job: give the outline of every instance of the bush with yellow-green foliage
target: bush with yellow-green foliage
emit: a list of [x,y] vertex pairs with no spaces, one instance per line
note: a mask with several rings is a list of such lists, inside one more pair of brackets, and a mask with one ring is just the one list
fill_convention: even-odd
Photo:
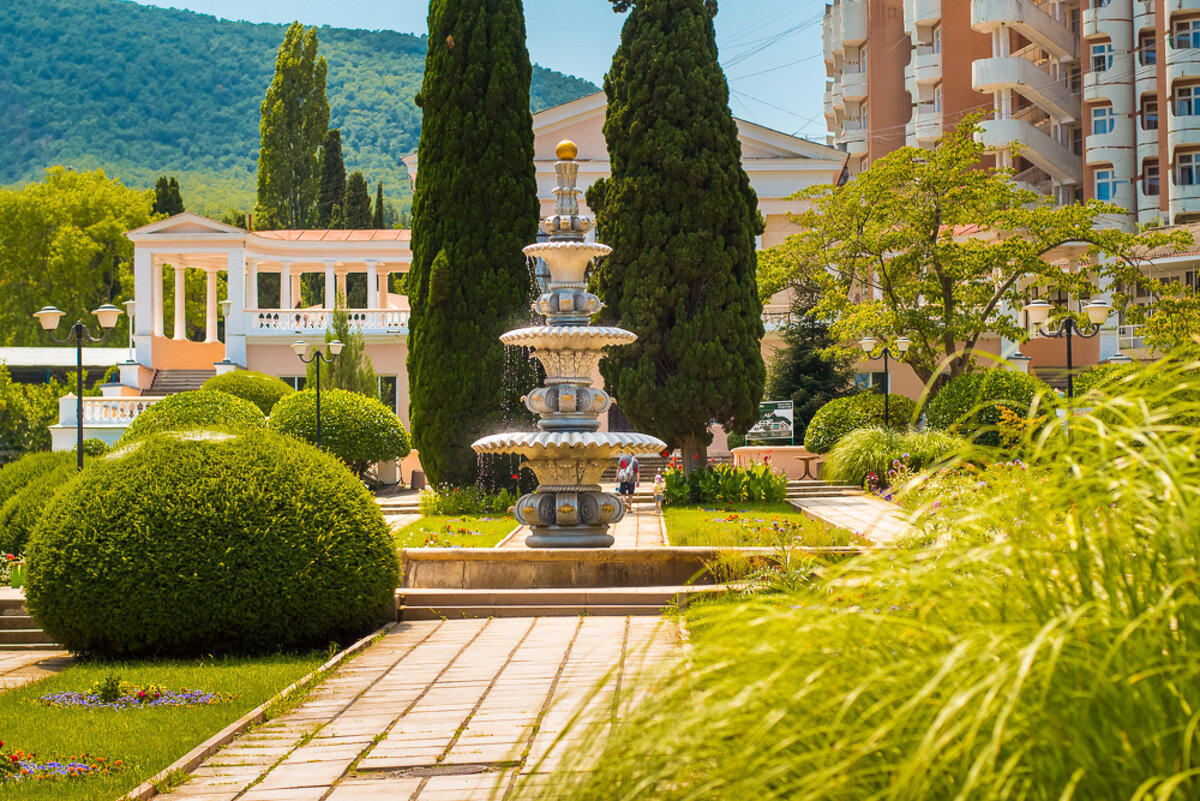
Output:
[[295,392],[292,387],[277,377],[250,370],[238,370],[217,375],[207,380],[201,388],[205,390],[218,390],[254,403],[265,415],[269,415],[273,407],[279,400]]

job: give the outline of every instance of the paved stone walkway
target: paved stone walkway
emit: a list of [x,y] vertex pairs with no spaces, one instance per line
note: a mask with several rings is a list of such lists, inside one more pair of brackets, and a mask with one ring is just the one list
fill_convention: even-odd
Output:
[[203,764],[188,782],[162,798],[183,801],[477,801],[506,798],[519,780],[551,771],[572,739],[556,740],[576,712],[583,707],[603,712],[611,721],[617,691],[634,675],[677,652],[678,629],[660,618],[582,617],[578,618],[520,618],[404,622],[336,672],[298,708],[238,738]]
[[0,692],[22,686],[60,672],[75,661],[65,650],[31,650],[29,651],[0,651]]
[[911,526],[903,518],[898,507],[877,497],[865,495],[822,496],[792,500],[792,504],[809,516],[835,526],[859,533],[876,544],[885,545],[891,544],[911,531]]

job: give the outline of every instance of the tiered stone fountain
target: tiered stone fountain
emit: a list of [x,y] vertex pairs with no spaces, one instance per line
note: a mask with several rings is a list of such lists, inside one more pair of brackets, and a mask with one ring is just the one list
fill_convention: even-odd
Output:
[[532,309],[547,318],[547,325],[512,330],[499,337],[506,345],[529,347],[546,370],[545,386],[533,390],[523,399],[527,408],[541,416],[539,431],[498,434],[478,440],[472,446],[477,453],[512,453],[525,457],[522,466],[534,471],[540,484],[536,492],[521,496],[514,509],[518,520],[532,529],[525,541],[529,547],[609,547],[615,542],[607,527],[623,518],[624,506],[618,496],[600,491],[600,477],[618,454],[645,454],[663,452],[666,444],[655,437],[633,432],[599,433],[599,417],[613,402],[605,391],[591,386],[591,374],[605,347],[633,343],[637,335],[621,328],[590,326],[590,319],[604,304],[586,289],[586,272],[591,261],[612,251],[607,245],[583,242],[594,221],[579,214],[575,144],[566,140],[557,146],[555,213],[541,222],[549,240],[523,248],[528,257],[544,259],[550,271],[548,290],[535,301]]

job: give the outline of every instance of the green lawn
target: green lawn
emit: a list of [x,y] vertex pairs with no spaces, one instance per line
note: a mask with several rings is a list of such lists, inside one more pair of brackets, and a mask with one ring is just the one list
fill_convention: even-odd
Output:
[[397,548],[416,547],[494,547],[520,524],[510,515],[462,515],[458,516],[425,516],[394,533]]
[[664,517],[670,544],[678,546],[765,547],[780,545],[786,539],[794,545],[813,547],[840,546],[862,544],[862,540],[848,530],[830,527],[820,522],[810,520],[788,503],[745,502],[730,506],[667,506]]
[[[0,695],[0,729],[5,751],[20,750],[36,753],[39,762],[87,753],[111,764],[121,760],[123,769],[111,775],[39,782],[27,781],[0,784],[0,799],[52,799],[56,801],[113,800],[166,768],[188,751],[328,660],[325,652],[255,658],[228,658],[182,661],[86,662],[69,667],[62,673]],[[93,683],[115,673],[136,685],[159,684],[176,691],[185,688],[233,694],[233,701],[205,706],[117,710],[50,707],[35,702],[38,697],[57,691],[88,691]]]

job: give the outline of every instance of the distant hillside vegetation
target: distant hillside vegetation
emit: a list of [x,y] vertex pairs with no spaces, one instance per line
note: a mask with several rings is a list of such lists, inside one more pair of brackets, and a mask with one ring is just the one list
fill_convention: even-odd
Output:
[[[61,163],[81,170],[100,167],[134,187],[152,187],[160,174],[178,175],[188,209],[214,215],[231,206],[249,207],[254,199],[260,107],[286,26],[232,22],[190,12],[147,7],[123,0],[17,0],[0,2],[0,187],[40,179],[45,167]],[[321,27],[320,48],[329,65],[327,88],[332,126],[341,128],[347,171],[361,169],[372,184],[383,179],[388,197],[407,203],[407,174],[400,158],[417,147],[421,116],[413,100],[422,80],[426,37],[387,31],[366,31]],[[534,67],[531,104],[536,111],[597,91],[590,82]]]

